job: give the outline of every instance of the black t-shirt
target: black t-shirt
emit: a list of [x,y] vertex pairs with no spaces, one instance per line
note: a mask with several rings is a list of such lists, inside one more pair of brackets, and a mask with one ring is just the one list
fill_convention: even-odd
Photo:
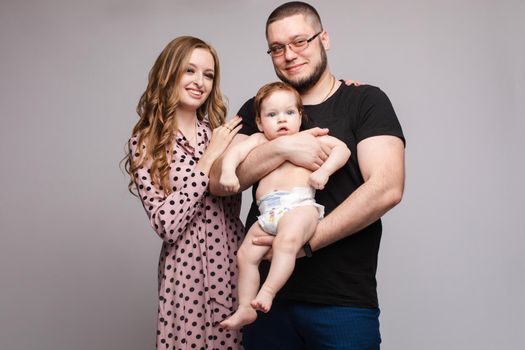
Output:
[[[341,305],[361,307],[378,307],[375,273],[376,274],[378,253],[382,231],[381,219],[356,233],[314,252],[313,257],[298,259],[292,276],[276,297],[298,301],[332,305]],[[357,162],[357,143],[369,137],[383,135],[394,135],[404,140],[402,129],[389,99],[379,88],[367,85],[355,86],[347,86],[343,83],[333,95],[321,104],[304,106],[307,119],[303,121],[301,129],[316,127],[329,128],[329,134],[345,142],[351,151],[351,157],[345,165],[331,176],[324,190],[316,191],[316,201],[325,207],[326,216],[364,182]],[[243,119],[243,127],[241,133],[250,135],[258,131],[255,122],[254,97],[243,105],[238,113]],[[256,222],[259,212],[256,204],[252,202],[246,223],[246,229]],[[261,265],[261,282],[266,276],[270,264],[264,261]],[[257,184],[252,187],[254,199]]]

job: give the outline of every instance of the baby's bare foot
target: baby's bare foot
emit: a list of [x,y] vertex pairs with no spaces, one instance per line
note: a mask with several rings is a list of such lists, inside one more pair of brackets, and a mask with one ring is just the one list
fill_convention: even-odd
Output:
[[235,313],[220,323],[221,327],[228,330],[238,330],[245,325],[249,324],[255,321],[257,317],[256,311],[250,306],[240,306]]
[[262,311],[266,313],[270,310],[274,296],[274,295],[261,289],[257,295],[254,300],[251,301],[251,306],[255,309]]

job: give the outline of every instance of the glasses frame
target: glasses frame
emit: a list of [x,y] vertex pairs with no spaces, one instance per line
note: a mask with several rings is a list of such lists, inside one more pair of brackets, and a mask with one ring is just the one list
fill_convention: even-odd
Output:
[[[306,44],[303,46],[299,47],[295,47],[294,44],[299,39],[294,39],[294,40],[286,44],[279,44],[275,45],[267,50],[267,54],[270,54],[272,58],[273,57],[279,57],[285,54],[286,48],[287,47],[291,50],[296,53],[300,52],[308,48],[310,42],[311,42],[322,33],[325,31],[323,30],[322,30],[310,37],[311,38],[306,39]],[[278,54],[273,54],[273,49],[283,49],[282,53]],[[305,39],[300,39],[301,41]]]

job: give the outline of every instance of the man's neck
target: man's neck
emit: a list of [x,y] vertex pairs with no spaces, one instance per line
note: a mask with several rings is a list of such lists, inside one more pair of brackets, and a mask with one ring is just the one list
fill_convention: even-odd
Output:
[[314,105],[319,104],[323,102],[335,91],[337,87],[339,82],[335,80],[329,68],[327,68],[317,83],[309,89],[301,94],[301,98],[304,105]]

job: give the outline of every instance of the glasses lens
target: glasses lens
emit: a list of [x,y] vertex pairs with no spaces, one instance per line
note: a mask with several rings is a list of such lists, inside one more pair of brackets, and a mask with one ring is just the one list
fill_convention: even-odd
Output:
[[300,39],[291,43],[291,45],[294,49],[294,51],[301,51],[305,49],[308,45],[308,41],[305,39]]
[[284,46],[275,46],[271,48],[270,47],[270,52],[273,57],[279,56],[283,54],[284,52]]

